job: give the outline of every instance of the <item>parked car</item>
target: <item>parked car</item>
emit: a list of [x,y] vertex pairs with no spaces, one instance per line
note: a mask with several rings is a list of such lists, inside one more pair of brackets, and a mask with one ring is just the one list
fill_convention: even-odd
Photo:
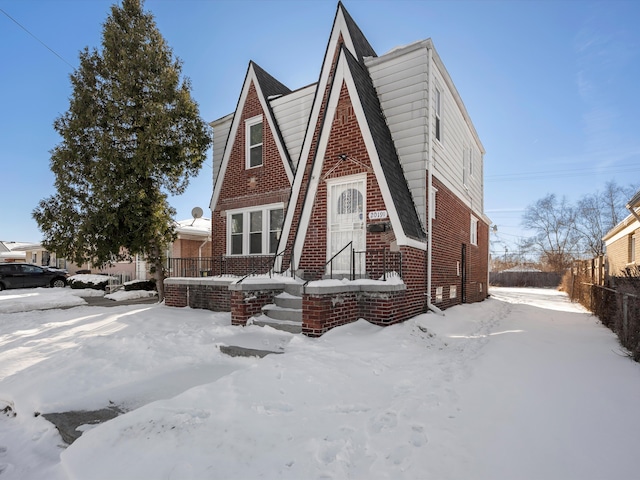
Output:
[[0,291],[7,289],[21,288],[42,287],[65,287],[67,284],[67,275],[66,271],[49,268],[30,264],[12,263],[0,264]]

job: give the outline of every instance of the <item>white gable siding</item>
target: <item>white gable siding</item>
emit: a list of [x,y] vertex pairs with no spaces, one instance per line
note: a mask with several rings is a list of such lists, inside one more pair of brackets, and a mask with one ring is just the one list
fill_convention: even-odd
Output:
[[415,205],[422,224],[426,225],[426,166],[427,124],[428,60],[426,48],[419,48],[400,54],[396,52],[374,59],[368,59],[367,65],[379,98]]
[[[483,199],[482,178],[479,174],[482,170],[481,164],[482,156],[474,137],[455,97],[456,93],[450,88],[441,68],[436,65],[434,72],[435,87],[440,89],[442,94],[441,100],[442,104],[441,120],[442,142],[434,141],[434,174],[464,202],[471,208],[479,214],[483,214]],[[465,164],[465,160],[469,158],[468,150],[473,150],[475,164],[474,175],[465,177],[464,169],[469,167]]]
[[215,190],[215,185],[220,169],[225,148],[229,135],[233,118],[233,114],[230,114],[222,118],[211,123],[213,131],[213,185]]
[[[437,53],[433,50],[434,63],[432,98],[429,103],[429,57],[428,48],[433,48],[429,39],[400,48],[380,57],[367,59],[367,65],[375,87],[421,220],[426,224],[426,175],[428,152],[429,127],[433,130],[433,144],[434,174],[464,202],[479,214],[483,213],[483,150],[461,100]],[[441,93],[441,141],[435,140],[435,117],[433,109],[437,87]],[[465,149],[473,150],[474,164],[473,174],[464,181],[463,174]]]
[[309,117],[315,92],[316,85],[311,85],[281,97],[270,101],[273,112],[280,129],[284,142],[294,166],[297,167],[300,155],[301,148]]

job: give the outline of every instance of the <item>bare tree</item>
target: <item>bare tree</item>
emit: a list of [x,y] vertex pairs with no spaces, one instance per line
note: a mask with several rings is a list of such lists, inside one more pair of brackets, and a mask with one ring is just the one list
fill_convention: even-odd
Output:
[[604,243],[602,239],[606,233],[627,216],[628,212],[625,208],[626,201],[630,198],[637,189],[632,185],[625,187],[619,186],[614,181],[610,181],[605,184],[604,190],[585,195],[579,201],[576,208],[576,228],[587,251],[594,256],[604,255]]
[[580,238],[576,229],[576,210],[568,202],[564,195],[559,201],[555,194],[549,194],[532,205],[526,207],[523,219],[523,226],[535,232],[535,235],[527,239],[526,246],[538,252],[541,261],[549,267],[551,271],[562,272],[569,267],[579,252]]

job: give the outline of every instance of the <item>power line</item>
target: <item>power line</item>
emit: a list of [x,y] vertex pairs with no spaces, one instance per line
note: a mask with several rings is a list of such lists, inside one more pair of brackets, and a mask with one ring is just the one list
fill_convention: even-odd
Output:
[[1,12],[12,21],[26,32],[37,41],[51,52],[57,57],[73,69],[75,70],[75,67],[72,65],[65,59],[54,50],[37,37],[32,33],[25,27],[12,17],[5,11],[0,7],[0,12]]
[[[576,168],[578,169],[563,170],[514,173],[510,173],[490,175],[485,176],[485,182],[492,182],[526,180],[542,180],[552,178],[566,177],[589,176],[603,173],[602,168],[596,167],[584,168]],[[640,172],[640,167],[637,163],[633,165],[622,165],[617,169],[610,169],[606,170],[606,175],[612,175],[620,173],[631,173]]]

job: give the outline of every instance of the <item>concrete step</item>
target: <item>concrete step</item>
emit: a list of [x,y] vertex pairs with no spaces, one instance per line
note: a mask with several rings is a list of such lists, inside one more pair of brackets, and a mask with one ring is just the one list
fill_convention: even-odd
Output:
[[284,292],[274,297],[275,305],[279,307],[291,309],[302,309],[302,297]]
[[262,309],[263,314],[272,319],[279,320],[289,321],[302,322],[302,309],[281,307],[275,304],[267,304]]
[[284,292],[291,295],[301,297],[302,295],[302,291],[303,283],[296,283],[293,282],[289,283],[285,283],[284,286]]
[[292,320],[282,320],[274,318],[269,317],[265,315],[261,315],[260,317],[254,317],[252,323],[258,326],[269,326],[275,329],[285,331],[291,333],[297,334],[302,332],[302,321]]

